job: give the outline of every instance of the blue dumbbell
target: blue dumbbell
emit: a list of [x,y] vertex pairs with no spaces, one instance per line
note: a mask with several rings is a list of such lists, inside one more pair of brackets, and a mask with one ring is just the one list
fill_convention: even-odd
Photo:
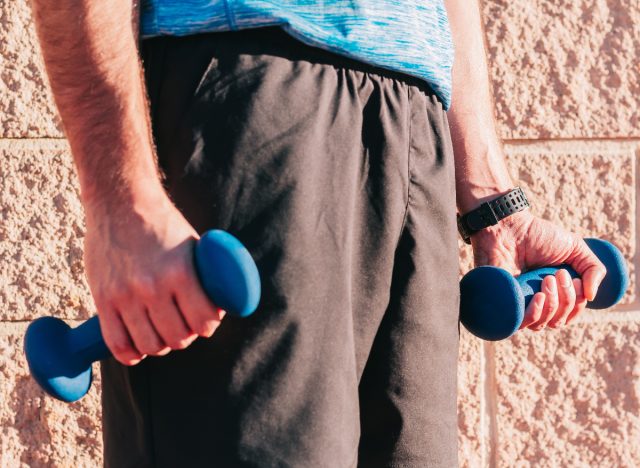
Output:
[[[32,375],[42,388],[50,395],[65,402],[73,402],[85,395],[90,387],[92,379],[92,362],[110,358],[111,354],[105,343],[101,333],[98,316],[88,320],[73,330],[62,320],[52,317],[42,317],[31,323],[26,331],[24,347],[26,358]],[[232,235],[220,230],[214,230],[206,232],[195,245],[194,254],[196,270],[202,287],[211,301],[230,314],[244,318],[254,312],[260,299],[261,285],[257,268],[250,254],[240,242]]]
[[[501,268],[486,266],[475,268],[465,275],[460,283],[460,321],[471,333],[484,340],[496,341],[508,338],[518,330],[524,318],[524,312],[535,293],[540,291],[542,279],[546,276],[555,274],[560,268],[566,269],[574,279],[579,276],[568,264],[555,267],[549,267],[532,270],[515,277]],[[593,301],[587,303],[587,309],[604,309],[612,306],[619,302],[627,289],[629,283],[627,267],[621,252],[612,244],[606,241],[591,238],[584,241],[606,267],[607,273],[601,284]]]

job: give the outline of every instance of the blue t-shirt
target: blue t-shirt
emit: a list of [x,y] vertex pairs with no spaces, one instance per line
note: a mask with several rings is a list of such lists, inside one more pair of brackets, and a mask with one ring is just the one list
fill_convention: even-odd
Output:
[[446,12],[442,0],[143,0],[141,15],[141,30],[143,38],[161,35],[184,35],[278,25],[295,38],[307,44],[377,66],[405,73],[425,80],[448,109],[451,96],[451,72],[453,61],[453,46]]

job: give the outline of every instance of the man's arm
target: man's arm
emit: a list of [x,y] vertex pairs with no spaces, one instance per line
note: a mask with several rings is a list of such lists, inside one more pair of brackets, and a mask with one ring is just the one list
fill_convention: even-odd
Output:
[[[481,20],[478,2],[466,0],[445,0],[456,51],[453,73],[453,95],[452,106],[448,113],[455,156],[457,202],[460,213],[466,213],[483,203],[507,192],[515,186],[508,172],[496,129],[491,98]],[[496,225],[479,232],[471,237],[476,265],[490,264],[502,267],[514,273],[535,266],[569,263],[583,278],[572,282],[567,272],[563,270],[543,281],[542,292],[535,295],[529,306],[522,326],[537,330],[547,325],[553,327],[567,323],[584,309],[586,302],[595,296],[598,286],[606,272],[602,264],[579,237],[525,211],[508,217]]]
[[199,287],[192,262],[191,249],[197,234],[171,202],[163,189],[156,164],[146,95],[137,48],[137,25],[131,0],[62,0],[58,1],[32,0],[35,22],[50,83],[77,169],[86,218],[85,265],[89,285],[96,304],[105,341],[120,363],[132,365],[148,354],[166,354],[171,349],[183,349],[198,336],[210,336],[220,322],[219,311],[206,297]]

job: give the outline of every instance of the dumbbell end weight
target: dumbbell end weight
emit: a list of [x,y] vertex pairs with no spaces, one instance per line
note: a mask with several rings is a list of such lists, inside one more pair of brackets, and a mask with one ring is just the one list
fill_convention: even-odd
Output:
[[471,333],[485,340],[492,341],[501,340],[514,334],[518,329],[524,317],[525,299],[520,287],[513,275],[501,268],[486,266],[482,266],[472,270],[464,276],[460,283],[460,320]]
[[[592,309],[604,309],[609,308],[617,304],[623,297],[629,286],[629,274],[626,260],[618,248],[610,242],[595,238],[587,238],[585,241],[589,247],[596,255],[606,267],[607,273],[599,286],[597,294],[593,301],[587,303],[587,308]],[[573,272],[576,278],[578,275]]]
[[211,300],[215,302],[218,307],[237,317],[246,317],[253,313],[258,306],[261,295],[261,283],[258,270],[250,253],[237,238],[223,231],[217,230],[212,230],[205,233],[195,245],[194,254],[194,260],[199,281],[203,289]]
[[86,394],[91,385],[92,379],[91,362],[109,357],[110,353],[101,337],[98,318],[94,317],[81,325],[71,334],[72,328],[62,320],[52,317],[41,317],[30,324],[26,331],[24,345],[26,358],[32,375],[37,382],[49,395],[66,402],[76,401]]

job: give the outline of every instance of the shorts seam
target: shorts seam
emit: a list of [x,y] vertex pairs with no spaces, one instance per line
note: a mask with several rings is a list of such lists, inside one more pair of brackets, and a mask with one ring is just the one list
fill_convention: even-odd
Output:
[[400,232],[398,238],[398,243],[399,243],[406,226],[407,222],[409,207],[411,199],[411,148],[412,127],[411,102],[411,87],[405,84],[404,85],[407,89],[407,124],[408,130],[407,147],[408,145],[407,154],[407,181],[406,202],[403,219],[401,225]]

